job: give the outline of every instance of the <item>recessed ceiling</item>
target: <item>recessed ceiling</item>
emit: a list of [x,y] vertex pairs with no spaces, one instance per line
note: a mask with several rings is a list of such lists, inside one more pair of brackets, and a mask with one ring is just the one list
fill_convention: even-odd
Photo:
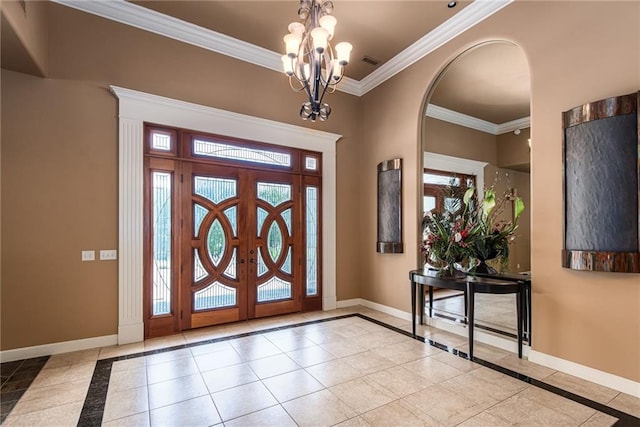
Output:
[[[334,15],[338,21],[334,42],[349,41],[354,45],[351,62],[346,69],[347,78],[340,83],[337,89],[357,96],[363,95],[440,46],[492,14],[509,5],[513,0],[476,1],[460,1],[455,8],[448,8],[445,0],[431,1],[334,0]],[[277,71],[281,69],[279,55],[285,50],[282,38],[287,32],[288,23],[298,20],[297,13],[299,2],[295,0],[281,1],[196,1],[190,0],[168,1],[105,1],[51,0],[57,3],[201,47]],[[475,51],[464,54],[448,72],[431,101],[441,107],[495,123],[522,118],[529,115],[529,87],[528,66],[522,53],[517,49],[509,53],[482,54]],[[361,60],[366,56],[380,62],[375,66]],[[461,78],[474,82],[467,85],[458,84]],[[3,36],[3,61],[6,44]],[[3,62],[3,68],[11,65]]]
[[[441,24],[469,5],[472,1],[460,1],[455,8],[447,8],[447,1],[371,1],[335,0],[333,15],[338,21],[334,38],[335,42],[348,41],[353,45],[351,61],[345,71],[346,75],[356,80],[360,80]],[[285,48],[282,38],[288,32],[287,28],[289,23],[299,20],[297,14],[299,2],[295,1],[183,1],[131,1],[136,4],[253,44],[275,52],[284,52]],[[361,60],[365,55],[380,62],[376,67]]]
[[456,58],[446,70],[430,99],[431,104],[496,124],[500,124],[530,116],[530,79],[528,62],[521,48],[513,44],[504,42],[497,42],[480,46],[469,51]]

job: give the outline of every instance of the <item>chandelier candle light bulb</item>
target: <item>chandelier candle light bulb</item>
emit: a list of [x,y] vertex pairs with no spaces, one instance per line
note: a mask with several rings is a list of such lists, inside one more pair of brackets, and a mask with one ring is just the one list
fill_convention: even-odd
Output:
[[326,120],[331,112],[330,106],[323,101],[325,94],[334,92],[337,84],[341,81],[344,75],[344,68],[349,62],[352,45],[346,42],[338,43],[335,47],[335,54],[330,42],[333,38],[337,19],[331,15],[334,3],[330,0],[300,0],[300,6],[298,10],[298,16],[305,23],[293,22],[288,27],[289,33],[283,37],[287,53],[282,56],[283,70],[288,77],[291,88],[297,91],[304,91],[308,99],[301,107],[300,116],[305,120],[310,119],[314,121],[318,118],[322,121]]

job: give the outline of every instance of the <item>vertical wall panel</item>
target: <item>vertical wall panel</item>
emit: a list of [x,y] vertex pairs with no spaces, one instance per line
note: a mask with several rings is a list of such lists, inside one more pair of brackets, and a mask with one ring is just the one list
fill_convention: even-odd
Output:
[[120,117],[119,122],[119,297],[119,310],[118,343],[123,344],[142,341],[144,332],[142,309],[143,293],[143,224],[142,220],[143,216],[143,121]]

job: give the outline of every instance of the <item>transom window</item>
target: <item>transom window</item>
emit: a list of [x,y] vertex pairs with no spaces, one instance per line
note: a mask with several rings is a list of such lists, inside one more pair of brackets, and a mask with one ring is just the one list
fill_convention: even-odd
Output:
[[193,139],[193,154],[198,155],[249,162],[290,167],[292,164],[292,159],[290,154],[262,149],[255,149],[218,142],[197,139]]

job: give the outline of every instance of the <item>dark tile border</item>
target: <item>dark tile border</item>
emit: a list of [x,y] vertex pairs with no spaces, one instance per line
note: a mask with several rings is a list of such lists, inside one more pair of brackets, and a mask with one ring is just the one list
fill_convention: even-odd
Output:
[[[515,339],[517,339],[517,335],[512,333],[478,323],[475,323],[475,328],[484,330],[500,335]],[[459,323],[466,324],[466,321],[456,317],[441,313],[437,313],[435,309],[434,310],[433,317],[437,317],[451,321],[455,323]],[[523,337],[523,342],[527,342],[526,333]]]
[[[453,315],[459,313],[454,313],[450,312],[440,309],[433,307],[433,316],[436,317],[446,319],[453,322],[458,323],[465,323],[467,321]],[[516,334],[499,329],[484,325],[484,324],[475,323],[475,328],[484,330],[500,335],[515,339],[518,339]],[[460,294],[447,296],[436,299],[433,301],[442,300],[462,297],[465,295],[462,293]],[[523,342],[528,342],[527,333],[526,331],[523,331]],[[476,319],[476,323],[477,321],[480,319]]]
[[50,356],[49,356],[0,363],[0,371],[2,380],[2,384],[0,388],[0,425],[6,418],[40,372],[48,360]]
[[[544,382],[493,363],[473,356],[472,361],[488,368],[509,376],[583,405],[612,416],[619,419],[614,425],[622,427],[631,426],[637,427],[640,426],[640,418],[634,416],[600,403],[575,394]],[[423,337],[417,336],[416,339],[420,341],[468,360],[469,358],[467,353]],[[355,314],[355,316],[363,318],[379,325],[411,337],[411,333],[360,314]]]
[[433,301],[440,301],[448,299],[451,299],[459,297],[464,296],[464,292],[461,292],[461,293],[449,295],[445,296],[437,297],[434,295]]
[[126,360],[183,349],[191,348],[199,346],[267,333],[285,330],[308,325],[323,323],[346,318],[354,317],[353,313],[334,317],[299,323],[238,334],[230,336],[214,338],[193,343],[185,344],[154,350],[99,360],[96,365],[94,372],[81,413],[78,424],[79,427],[97,427],[101,425],[105,406],[112,366],[114,362]]
[[[101,426],[112,366],[114,362],[162,353],[246,337],[295,328],[314,324],[318,324],[353,317],[358,317],[413,339],[412,333],[359,313],[345,315],[282,326],[217,338],[155,350],[100,360],[97,363],[78,423],[80,427]],[[615,425],[622,427],[640,425],[640,419],[634,416],[551,385],[479,358],[473,357],[473,362],[550,392],[583,405],[612,416],[618,419]],[[468,360],[468,353],[423,337],[414,338],[419,341]]]

